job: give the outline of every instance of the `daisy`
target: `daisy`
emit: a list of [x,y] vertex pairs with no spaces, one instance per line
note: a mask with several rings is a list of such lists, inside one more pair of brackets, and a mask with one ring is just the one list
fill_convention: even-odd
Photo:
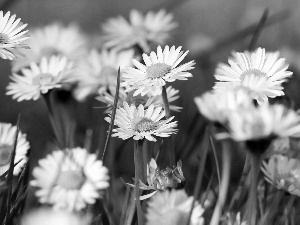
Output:
[[[163,101],[161,96],[154,96],[150,93],[148,93],[144,96],[139,95],[135,96],[133,96],[133,91],[129,92],[130,93],[126,92],[124,88],[120,87],[119,94],[118,107],[122,107],[125,100],[129,105],[134,105],[137,107],[141,104],[146,108],[147,108],[152,104],[155,106],[162,106],[163,108]],[[104,91],[106,92],[99,91],[99,97],[96,97],[96,99],[106,104],[107,104],[108,110],[105,111],[109,113],[110,113],[112,109],[114,102],[114,97],[115,92],[111,91]],[[167,96],[168,98],[169,106],[170,110],[177,111],[177,112],[181,110],[183,108],[170,104],[179,98],[178,93],[180,92],[170,86],[166,89]]]
[[67,225],[87,225],[91,224],[91,217],[89,216],[84,216],[72,213],[65,211],[58,210],[54,210],[50,208],[38,208],[40,209],[33,210],[26,214],[21,218],[21,225],[41,225],[39,224],[48,225],[56,225],[60,224]]
[[116,48],[117,50],[130,48],[134,46],[134,45],[138,45],[143,51],[148,53],[150,49],[149,43],[164,44],[167,38],[169,38],[169,32],[177,26],[177,24],[171,20],[173,20],[173,16],[170,12],[168,15],[165,10],[161,10],[156,13],[149,11],[145,16],[140,12],[136,10],[131,10],[129,18],[129,22],[124,18],[120,16],[116,18],[109,19],[102,27],[104,34],[104,48]]
[[248,107],[237,111],[232,113],[229,118],[229,128],[232,138],[237,141],[257,140],[270,138],[271,137],[300,137],[300,116],[293,110],[285,108],[283,105],[270,105],[266,104],[258,107]]
[[[171,122],[174,116],[166,120],[161,120],[165,116],[165,112],[162,107],[155,107],[154,105],[150,105],[146,111],[144,106],[140,104],[137,108],[133,105],[129,106],[127,102],[123,102],[123,108],[118,108],[116,111],[115,124],[119,127],[113,130],[114,134],[111,136],[118,137],[124,140],[133,137],[134,140],[137,140],[145,138],[150,141],[157,141],[152,135],[163,137],[167,137],[177,132],[175,128],[177,125],[177,121]],[[110,123],[111,119],[110,117],[106,117],[105,120]]]
[[187,77],[192,77],[192,73],[186,72],[194,68],[195,62],[191,61],[182,65],[177,67],[182,61],[188,53],[188,51],[184,52],[180,51],[182,47],[175,48],[175,46],[170,47],[166,45],[164,50],[162,50],[161,46],[157,46],[157,53],[151,52],[149,56],[146,54],[142,55],[145,65],[144,65],[133,58],[132,62],[138,68],[132,68],[130,67],[125,69],[123,77],[124,81],[121,86],[131,86],[125,91],[131,91],[137,89],[134,93],[134,96],[141,94],[143,97],[146,93],[150,92],[154,95],[160,95],[162,92],[162,87],[166,85],[166,82],[172,82],[176,80],[187,80]]
[[[147,221],[146,225],[179,225],[186,224],[188,219],[189,214],[193,201],[193,197],[188,197],[184,190],[174,190],[169,191],[159,192],[154,196],[151,199],[148,204],[147,214],[146,217]],[[204,219],[202,216],[204,210],[200,204],[196,201],[194,206],[190,220],[190,225],[204,225]]]
[[103,50],[99,53],[98,51],[94,49],[86,57],[81,59],[78,65],[75,78],[78,84],[74,91],[74,95],[77,100],[83,100],[89,95],[95,93],[99,90],[102,92],[107,90],[109,88],[115,91],[115,88],[117,84],[118,68],[120,67],[121,71],[126,66],[132,65],[131,60],[134,56],[134,52],[135,51],[131,50],[120,52],[113,50],[109,51],[107,50]]
[[4,59],[7,59],[12,60],[16,58],[16,56],[23,56],[23,55],[20,51],[20,49],[28,48],[28,46],[23,42],[26,40],[30,38],[27,34],[28,30],[22,30],[28,25],[22,23],[20,18],[16,19],[16,15],[14,15],[10,16],[10,12],[9,11],[4,15],[3,11],[0,11],[0,57]]
[[259,104],[261,104],[268,101],[268,97],[273,98],[284,95],[282,83],[286,81],[286,78],[291,76],[293,72],[287,71],[288,66],[283,58],[279,58],[279,52],[270,53],[266,53],[264,48],[259,48],[254,52],[234,53],[232,58],[228,59],[229,66],[221,63],[218,66],[215,73],[215,78],[220,82],[216,82],[214,89],[222,93],[224,90],[241,88],[247,91],[252,98],[257,100]]
[[95,154],[89,154],[85,149],[79,148],[72,149],[68,149],[61,151],[55,151],[48,155],[46,158],[39,160],[39,167],[36,167],[33,171],[34,180],[30,182],[31,185],[40,188],[35,193],[41,203],[49,203],[56,209],[65,209],[69,211],[73,210],[78,211],[84,208],[88,204],[94,204],[97,198],[101,196],[99,191],[105,189],[109,186],[108,179],[108,171],[106,167],[104,167],[102,161],[98,160]]
[[[11,160],[11,157],[14,147],[15,136],[17,131],[17,127],[16,126],[12,126],[12,124],[6,123],[0,123],[0,175],[4,174],[9,168]],[[29,143],[26,138],[26,134],[19,132],[17,142],[15,157],[14,161],[15,165],[13,173],[15,176],[19,174],[24,166],[28,159],[26,155],[30,147]]]
[[285,156],[281,155],[273,155],[268,162],[268,164],[265,160],[262,164],[261,170],[262,170],[265,176],[265,180],[267,181],[276,187],[276,188],[281,189],[290,193],[294,195],[300,196],[300,161],[297,159],[289,158]]
[[61,88],[64,83],[68,83],[72,81],[71,72],[73,72],[73,67],[71,62],[68,62],[66,58],[61,58],[57,56],[53,56],[48,59],[45,57],[43,57],[40,64],[37,64],[33,62],[30,64],[30,68],[23,68],[21,71],[22,75],[15,73],[11,76],[12,82],[10,82],[8,86],[6,95],[13,95],[13,99],[17,99],[17,101],[30,100],[36,100],[40,97],[41,93],[46,94],[50,90],[56,88]]
[[43,57],[49,58],[54,55],[63,56],[72,61],[76,60],[81,57],[85,54],[86,50],[87,41],[85,35],[81,31],[78,26],[73,24],[68,26],[65,26],[59,23],[55,23],[48,25],[41,28],[36,28],[30,32],[30,40],[28,40],[28,44],[31,48],[25,52],[26,58],[20,58],[13,62],[13,71],[18,71],[22,68],[30,65],[31,62],[39,63]]
[[227,121],[230,114],[240,108],[247,107],[251,104],[251,100],[245,91],[241,90],[231,90],[223,93],[213,92],[212,91],[204,93],[201,97],[196,97],[194,100],[200,112],[204,117],[213,122],[217,122],[223,124]]

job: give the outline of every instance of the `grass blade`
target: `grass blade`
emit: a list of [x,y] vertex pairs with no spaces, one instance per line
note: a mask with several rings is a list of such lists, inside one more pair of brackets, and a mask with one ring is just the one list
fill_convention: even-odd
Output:
[[[120,68],[119,66],[118,71],[117,84],[115,97],[114,99],[114,103],[112,111],[111,120],[108,133],[107,136],[104,148],[102,156],[102,161],[104,160],[105,154],[109,145],[110,140],[114,124],[115,118],[117,107],[118,100],[119,98],[120,80]],[[98,154],[97,154],[99,157],[99,150],[98,148]]]
[[191,217],[195,203],[199,196],[200,191],[203,177],[204,173],[207,155],[208,151],[209,143],[209,127],[206,127],[206,129],[203,144],[202,148],[203,152],[201,159],[201,161],[199,164],[197,175],[197,177],[194,190],[194,195],[193,193],[194,198],[192,203],[191,208],[189,212],[188,219],[186,224],[189,225]]

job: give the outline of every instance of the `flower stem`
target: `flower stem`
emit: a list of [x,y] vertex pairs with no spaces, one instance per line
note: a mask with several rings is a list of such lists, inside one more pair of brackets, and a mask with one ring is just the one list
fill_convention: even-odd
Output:
[[139,201],[140,196],[139,189],[139,181],[141,176],[144,172],[143,171],[143,166],[142,161],[143,163],[142,146],[142,142],[140,141],[135,141],[134,146],[134,154],[135,172],[135,195],[137,211],[138,219],[138,225],[143,225],[143,213],[141,208],[140,199]]
[[164,85],[162,88],[162,97],[164,105],[165,113],[166,120],[167,119],[171,118],[170,117],[170,111],[169,104],[167,96],[166,88]]
[[[173,141],[172,136],[171,136],[167,138],[166,137],[167,152],[169,160],[169,165],[167,165],[171,168],[175,167],[175,155]],[[167,96],[166,88],[164,85],[162,88],[162,97],[164,105],[165,115],[166,119],[169,119],[170,117],[170,111],[169,104]]]
[[256,224],[257,214],[257,189],[259,176],[260,168],[260,158],[261,158],[259,153],[250,152],[251,162],[251,181],[250,192],[248,197],[247,206],[249,225],[254,225]]
[[228,141],[225,140],[222,144],[223,147],[222,151],[223,155],[222,174],[222,178],[220,186],[220,192],[219,190],[218,200],[214,210],[210,225],[218,225],[219,223],[220,218],[222,214],[222,210],[226,200],[228,187],[230,178],[230,169],[231,153]]

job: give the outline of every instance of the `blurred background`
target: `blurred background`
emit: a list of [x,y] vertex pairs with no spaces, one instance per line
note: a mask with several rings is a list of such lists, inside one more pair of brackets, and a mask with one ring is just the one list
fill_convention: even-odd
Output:
[[[187,81],[174,83],[174,87],[180,89],[180,97],[176,105],[184,107],[182,112],[174,114],[179,122],[179,132],[176,136],[175,142],[177,159],[182,158],[184,162],[183,169],[188,181],[187,190],[191,193],[193,185],[189,185],[189,177],[196,173],[199,158],[193,156],[198,154],[196,149],[201,145],[204,129],[200,124],[198,130],[192,132],[194,136],[188,136],[197,111],[193,98],[212,88],[214,81],[213,75],[216,64],[221,61],[226,62],[232,51],[243,51],[247,48],[251,35],[251,31],[246,35],[237,35],[238,39],[234,36],[259,21],[265,9],[269,8],[269,17],[282,12],[285,16],[274,24],[264,29],[257,43],[257,47],[263,47],[270,51],[277,50],[282,50],[282,56],[287,58],[287,62],[291,65],[290,70],[294,71],[294,76],[290,82],[285,85],[287,95],[294,99],[296,109],[300,106],[300,95],[298,86],[300,82],[298,68],[300,68],[300,1],[296,0],[169,0],[64,0],[10,0],[10,6],[4,10],[9,11],[21,18],[24,23],[28,23],[29,29],[59,21],[65,24],[75,23],[96,42],[100,31],[100,24],[104,22],[109,18],[120,15],[127,18],[131,9],[137,9],[143,12],[151,10],[158,10],[163,7],[174,14],[174,19],[179,25],[172,33],[172,38],[168,40],[168,45],[183,46],[183,50],[189,50],[189,60],[196,60],[196,68],[192,71],[193,77]],[[11,72],[11,66],[9,60],[0,60],[0,121],[5,122],[16,123],[18,113],[22,112],[21,128],[22,132],[26,133],[31,144],[32,157],[31,170],[36,164],[39,159],[52,150],[51,138],[53,138],[45,104],[42,99],[18,103],[5,94]],[[88,102],[77,104],[75,113],[78,120],[78,132],[83,134],[87,127],[104,127],[106,131],[108,126],[103,120],[103,109],[95,109],[100,104],[91,98]],[[131,143],[114,140],[109,149],[120,149],[123,145],[128,145],[125,150],[113,157],[110,163],[116,168],[116,178],[121,177],[126,173],[128,178],[133,174],[133,163],[129,164],[124,162],[133,161]],[[243,165],[243,153],[239,152],[235,155],[236,159],[232,175],[234,180],[239,178],[241,169]],[[106,132],[101,133],[100,128],[99,133],[100,144],[105,138]],[[188,146],[186,145],[188,138],[193,139]],[[80,145],[84,141],[80,139],[75,141]],[[201,118],[198,118],[197,123],[201,123]],[[1,0],[0,5],[5,1]]]

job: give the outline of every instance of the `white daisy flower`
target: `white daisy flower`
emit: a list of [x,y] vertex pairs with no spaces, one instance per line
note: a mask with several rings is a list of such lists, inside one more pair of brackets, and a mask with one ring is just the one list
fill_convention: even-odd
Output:
[[60,210],[54,210],[50,208],[38,208],[40,209],[33,210],[26,214],[21,218],[21,225],[41,225],[39,224],[48,225],[87,225],[91,224],[91,217],[89,216],[84,216]]
[[156,13],[149,11],[145,16],[140,12],[136,10],[131,10],[130,15],[129,22],[124,18],[120,16],[116,18],[109,19],[106,23],[101,26],[104,32],[104,48],[116,48],[117,50],[130,48],[137,44],[144,52],[150,52],[150,47],[149,45],[151,42],[157,44],[164,44],[167,38],[169,38],[169,32],[178,25],[172,21],[174,16],[170,13],[166,13],[165,10],[161,10]]
[[31,185],[40,188],[35,193],[41,203],[49,203],[56,209],[65,209],[69,211],[73,210],[78,211],[84,208],[88,204],[94,204],[97,198],[101,197],[100,191],[107,188],[109,185],[108,181],[109,177],[107,168],[103,166],[102,161],[98,160],[95,154],[89,154],[85,149],[79,148],[72,149],[68,149],[61,151],[55,151],[48,155],[46,158],[39,160],[39,167],[36,167],[33,171],[34,180],[30,182]]
[[13,99],[17,99],[17,101],[30,100],[36,100],[40,97],[41,93],[44,94],[50,90],[56,88],[61,88],[63,84],[69,83],[74,81],[71,75],[73,71],[73,65],[70,61],[69,63],[66,58],[61,58],[57,56],[53,56],[49,59],[43,57],[40,64],[37,64],[33,62],[30,64],[30,68],[23,68],[21,71],[22,75],[15,73],[11,76],[12,82],[10,82],[8,86],[6,95],[13,95]]
[[[148,92],[145,96],[141,96],[140,94],[136,96],[133,96],[133,91],[129,92],[130,93],[126,92],[124,88],[120,87],[119,93],[118,106],[118,107],[122,107],[124,102],[126,101],[129,105],[134,105],[137,107],[141,104],[146,108],[153,104],[155,106],[162,106],[163,108],[163,101],[161,96],[154,96],[150,93]],[[99,97],[96,97],[96,99],[106,104],[107,104],[108,110],[105,111],[109,113],[110,113],[112,109],[114,102],[115,92],[111,91],[107,91],[103,92],[99,91]],[[180,92],[170,86],[166,89],[169,105],[170,110],[177,111],[181,111],[182,107],[177,106],[171,104],[180,97],[177,94]]]
[[[6,123],[0,123],[0,175],[4,174],[9,168],[11,160],[11,155],[13,151],[14,147],[15,136],[17,131],[17,127],[16,126],[12,126],[12,124]],[[13,173],[15,176],[19,174],[24,166],[28,159],[26,155],[30,147],[29,143],[26,138],[26,134],[21,134],[23,133],[19,132],[17,141],[16,152],[14,161],[15,165]]]
[[264,48],[259,48],[254,52],[234,53],[232,58],[228,59],[229,66],[225,64],[221,63],[218,66],[215,73],[215,77],[218,81],[213,88],[222,93],[224,90],[241,88],[247,91],[252,98],[257,100],[259,104],[261,104],[268,101],[268,97],[273,98],[284,95],[282,83],[286,81],[286,78],[291,76],[293,72],[287,71],[288,66],[283,58],[279,58],[279,52],[271,53],[266,53]]
[[[184,190],[174,190],[169,191],[159,192],[150,199],[148,206],[146,218],[147,220],[146,225],[179,225],[186,224],[188,219],[189,214],[192,204],[194,197],[188,197]],[[204,218],[202,217],[204,210],[200,204],[196,201],[194,206],[190,220],[190,225],[204,225]]]
[[130,86],[126,91],[131,91],[137,89],[134,93],[134,96],[141,94],[143,97],[146,93],[150,92],[154,95],[160,95],[162,92],[162,86],[166,85],[166,82],[172,82],[176,80],[187,80],[187,77],[192,77],[192,73],[186,72],[194,68],[195,62],[191,61],[182,65],[177,67],[182,61],[188,53],[188,51],[184,52],[180,51],[182,47],[175,48],[175,46],[170,47],[166,45],[163,52],[161,46],[157,46],[157,53],[151,52],[149,56],[146,54],[142,55],[145,65],[144,65],[133,58],[132,62],[138,68],[132,68],[130,67],[125,69],[123,77],[124,81],[121,86]]
[[124,67],[132,65],[131,60],[134,56],[134,51],[130,50],[119,52],[112,50],[111,51],[103,50],[99,53],[98,51],[94,49],[89,54],[86,58],[82,58],[79,62],[76,73],[75,78],[78,83],[77,87],[74,91],[74,95],[77,100],[83,100],[89,95],[95,93],[99,90],[101,91],[105,91],[109,88],[114,90],[117,84],[118,70],[119,66],[122,71]]
[[[173,134],[178,130],[174,128],[177,126],[177,121],[171,122],[174,116],[166,120],[161,120],[165,116],[165,112],[162,107],[155,107],[154,105],[150,105],[145,111],[143,104],[137,107],[133,105],[129,106],[127,102],[123,102],[123,108],[118,108],[116,111],[116,115],[114,123],[119,127],[113,130],[114,134],[111,135],[114,137],[118,137],[124,140],[133,137],[134,140],[137,140],[145,138],[150,141],[157,141],[152,135],[163,137],[167,137]],[[106,117],[105,120],[110,123],[111,119],[110,117]]]
[[212,91],[204,93],[201,97],[196,97],[194,100],[201,114],[209,120],[213,122],[217,122],[223,124],[227,121],[230,114],[240,108],[247,107],[253,102],[249,97],[245,91],[241,90],[233,91],[235,90],[230,90],[223,93],[213,92]]
[[300,161],[297,159],[289,158],[285,156],[281,155],[274,155],[269,159],[268,164],[265,160],[262,164],[261,170],[262,170],[265,176],[265,180],[267,181],[276,187],[276,188],[281,189],[290,193],[294,195],[300,196]]
[[25,52],[26,58],[19,58],[13,62],[13,71],[18,71],[22,68],[30,65],[31,62],[39,63],[43,57],[49,58],[54,55],[65,57],[69,60],[74,61],[81,57],[86,53],[86,49],[87,41],[85,35],[81,31],[77,25],[72,24],[68,26],[65,26],[59,23],[54,23],[40,28],[36,28],[30,32],[30,40],[28,40],[28,44],[31,48]]
[[28,48],[28,46],[23,42],[30,38],[27,34],[28,30],[22,30],[28,25],[22,23],[20,18],[16,19],[16,15],[14,15],[10,16],[10,12],[9,11],[4,15],[3,11],[0,11],[0,57],[4,59],[7,59],[12,60],[16,58],[16,56],[23,56],[23,55],[20,51],[20,49]]
[[241,109],[232,113],[229,118],[229,128],[232,138],[238,141],[257,140],[263,139],[271,137],[300,137],[300,116],[293,110],[285,108],[283,105],[270,105],[266,104],[258,107],[254,107],[254,106]]

